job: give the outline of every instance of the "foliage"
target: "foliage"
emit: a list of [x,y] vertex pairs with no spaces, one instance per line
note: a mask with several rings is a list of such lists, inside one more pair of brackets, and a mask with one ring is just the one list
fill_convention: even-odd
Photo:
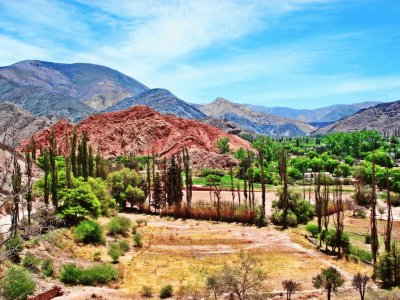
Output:
[[0,281],[1,293],[5,299],[9,300],[20,299],[27,299],[27,296],[33,293],[36,287],[36,283],[33,280],[28,272],[19,267],[12,267],[6,271],[5,275]]
[[122,252],[125,253],[129,251],[130,250],[130,246],[128,240],[121,240],[117,242],[119,243],[118,244]]
[[199,176],[203,177],[207,177],[209,175],[214,175],[219,176],[221,177],[225,175],[224,171],[222,170],[215,169],[211,168],[203,168],[200,170],[200,174]]
[[108,250],[108,254],[112,259],[114,263],[118,261],[119,257],[122,255],[122,251],[118,243],[111,243]]
[[66,263],[68,264],[64,265],[60,273],[60,281],[66,284],[75,284],[75,285],[79,283],[80,277],[82,273],[82,270],[76,265],[72,263]]
[[60,212],[60,216],[66,220],[70,224],[74,224],[90,216],[94,217],[98,217],[101,212],[101,204],[96,196],[93,192],[90,184],[78,178],[73,180],[74,187],[71,189],[64,189],[61,193],[59,198],[63,200],[63,202],[59,208]]
[[228,137],[223,137],[225,138],[219,138],[221,139],[217,140],[216,145],[217,148],[221,154],[225,154],[230,152],[229,139]]
[[[380,255],[377,261],[377,263],[374,270],[377,277],[378,278],[382,281],[382,284],[384,288],[388,288],[393,287],[395,283],[393,270],[395,269],[395,265],[396,261],[395,257],[390,253],[384,252],[384,253]],[[397,263],[398,264],[397,269],[400,267],[398,260]]]
[[80,284],[87,285],[106,284],[114,280],[118,279],[118,271],[112,266],[107,264],[103,264],[95,265],[91,267],[84,269],[79,267],[74,264],[66,264],[62,269],[60,276],[60,280],[64,283],[69,284]]
[[357,247],[353,245],[350,245],[349,250],[351,255],[352,255],[362,260],[369,261],[369,262],[372,261],[372,253],[369,251],[362,248]]
[[[273,214],[272,218],[272,222],[277,225],[283,225],[284,223],[285,214],[283,209],[280,209]],[[290,209],[288,211],[287,209],[286,217],[287,225],[293,227],[297,226],[298,222],[297,217]]]
[[101,214],[107,216],[111,214],[113,209],[115,209],[116,205],[115,199],[113,198],[112,197],[109,191],[107,186],[107,182],[100,178],[96,178],[90,177],[88,179],[88,183],[89,183],[92,189],[92,191],[96,196],[101,204]]
[[137,232],[133,235],[133,239],[134,241],[136,246],[141,247],[143,246],[142,235],[138,232]]
[[344,284],[344,280],[340,273],[337,269],[333,267],[328,267],[330,268],[324,269],[322,270],[320,274],[313,278],[313,286],[318,289],[322,288],[326,291],[328,295],[328,299],[330,299],[330,296],[332,292],[337,293],[339,287],[340,287]]
[[41,265],[43,275],[47,277],[52,277],[54,274],[54,268],[53,261],[50,259],[45,259],[42,263],[42,267]]
[[318,225],[310,223],[306,225],[306,230],[311,233],[313,237],[314,237],[318,236],[319,232],[319,228]]
[[112,235],[122,234],[123,235],[127,234],[131,226],[131,222],[129,218],[121,216],[116,216],[111,219],[107,226],[109,234]]
[[111,194],[116,200],[122,208],[126,208],[126,200],[127,192],[130,192],[134,188],[139,188],[142,180],[140,176],[135,170],[131,170],[127,168],[122,169],[111,173],[107,175],[107,183],[111,190]]
[[105,243],[105,240],[103,235],[103,231],[100,225],[97,223],[91,220],[84,220],[76,227],[74,232],[76,241],[81,242],[88,244],[90,243],[94,244]]
[[5,247],[8,254],[10,258],[13,262],[19,262],[20,260],[19,254],[23,249],[23,240],[18,234],[17,236],[10,238],[5,242]]
[[35,256],[35,255],[30,252],[27,252],[22,262],[23,267],[32,271],[36,271],[35,272],[39,270],[39,266],[41,262],[41,260]]
[[133,187],[130,185],[128,185],[123,194],[123,196],[131,205],[132,206],[137,205],[139,206],[143,204],[146,199],[146,197],[145,193],[142,189],[137,187]]
[[141,293],[143,297],[147,298],[151,298],[153,294],[152,289],[152,288],[146,285],[145,284],[142,288],[142,293]]
[[173,292],[173,288],[172,285],[168,284],[168,285],[163,286],[160,291],[159,296],[162,299],[164,299],[172,297]]

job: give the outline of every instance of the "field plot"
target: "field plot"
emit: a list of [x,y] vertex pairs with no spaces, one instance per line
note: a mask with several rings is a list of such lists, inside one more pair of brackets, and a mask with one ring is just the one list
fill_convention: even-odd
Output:
[[[139,228],[145,238],[144,248],[139,254],[125,261],[125,275],[121,287],[129,294],[137,294],[145,284],[157,291],[161,285],[172,284],[175,288],[191,286],[202,286],[207,275],[222,268],[226,262],[233,261],[242,250],[252,252],[259,261],[260,266],[267,274],[266,289],[270,292],[281,291],[281,282],[286,279],[293,279],[302,283],[303,293],[311,292],[315,290],[312,286],[312,277],[319,273],[320,269],[330,266],[334,266],[338,268],[346,280],[346,287],[350,287],[351,276],[359,270],[370,273],[371,269],[362,263],[358,264],[344,261],[339,261],[293,241],[289,232],[281,231],[272,227],[262,228],[233,224],[188,220],[170,220],[166,218],[148,217],[148,226]],[[346,292],[339,299],[351,299],[355,294]],[[130,219],[143,218],[143,215],[127,215]]]

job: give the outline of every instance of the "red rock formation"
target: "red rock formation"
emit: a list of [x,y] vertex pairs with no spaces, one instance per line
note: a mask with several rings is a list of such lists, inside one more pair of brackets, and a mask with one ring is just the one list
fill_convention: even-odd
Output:
[[[225,137],[229,137],[231,150],[235,150],[240,147],[249,148],[251,144],[236,136],[230,135],[216,128],[194,120],[180,118],[168,115],[163,115],[145,106],[137,106],[121,111],[90,116],[76,126],[78,137],[82,136],[83,132],[87,133],[88,142],[93,148],[95,153],[99,152],[106,158],[129,154],[142,155],[149,153],[154,153],[160,156],[169,156],[178,152],[185,146],[191,151],[193,160],[193,165],[198,167],[209,166],[228,167],[236,162],[231,156],[218,154],[215,145],[218,139]],[[65,146],[65,136],[71,134],[73,126],[65,120],[61,120],[50,128],[37,133],[33,136],[39,148],[45,148],[49,146],[48,139],[52,127],[55,133],[60,152],[64,154]],[[24,149],[29,141],[23,141],[19,149]]]

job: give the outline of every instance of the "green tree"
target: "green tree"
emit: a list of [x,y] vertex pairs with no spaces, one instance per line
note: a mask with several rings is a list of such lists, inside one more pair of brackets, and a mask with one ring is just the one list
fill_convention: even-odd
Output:
[[339,287],[340,287],[344,284],[344,280],[340,273],[337,269],[333,267],[328,267],[330,268],[324,269],[322,270],[320,274],[313,278],[313,286],[318,289],[323,288],[327,293],[327,299],[330,300],[331,298],[331,293],[337,293]]
[[229,139],[228,137],[223,137],[225,138],[219,138],[221,139],[217,140],[216,145],[217,148],[221,154],[225,154],[230,152]]
[[2,291],[1,292],[5,299],[9,300],[20,299],[24,300],[35,291],[36,285],[35,281],[31,277],[29,273],[20,267],[12,267],[6,271],[5,276],[1,279],[0,284]]

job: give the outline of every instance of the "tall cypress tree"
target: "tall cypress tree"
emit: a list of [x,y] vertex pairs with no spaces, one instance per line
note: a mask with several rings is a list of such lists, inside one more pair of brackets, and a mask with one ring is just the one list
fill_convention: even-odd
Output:
[[188,149],[186,147],[183,149],[183,153],[184,169],[185,175],[186,195],[186,201],[187,207],[190,212],[192,197],[192,188],[193,184],[192,177],[192,173],[190,167],[190,159]]
[[91,146],[89,146],[88,161],[88,175],[91,177],[95,176],[94,175],[94,162],[93,151]]
[[26,196],[27,204],[28,220],[28,224],[31,225],[31,221],[32,201],[32,163],[31,154],[28,152],[25,153],[26,165],[26,173],[27,179],[26,190],[27,188]]
[[71,146],[70,155],[71,167],[73,175],[77,177],[79,175],[77,169],[77,159],[76,155],[77,147],[77,138],[76,129],[74,126],[71,140]]
[[83,176],[85,181],[87,181],[89,173],[88,162],[88,153],[87,136],[85,132],[84,132],[82,137],[81,144],[81,156],[82,176]]
[[49,157],[50,161],[51,183],[51,188],[52,202],[55,209],[58,209],[58,197],[57,193],[58,183],[58,171],[56,163],[57,149],[57,145],[54,130],[52,130],[50,136],[50,144]]
[[49,203],[49,185],[48,181],[49,177],[50,167],[49,155],[47,150],[44,150],[43,156],[44,158],[43,162],[44,180],[44,202],[46,206],[47,207]]

